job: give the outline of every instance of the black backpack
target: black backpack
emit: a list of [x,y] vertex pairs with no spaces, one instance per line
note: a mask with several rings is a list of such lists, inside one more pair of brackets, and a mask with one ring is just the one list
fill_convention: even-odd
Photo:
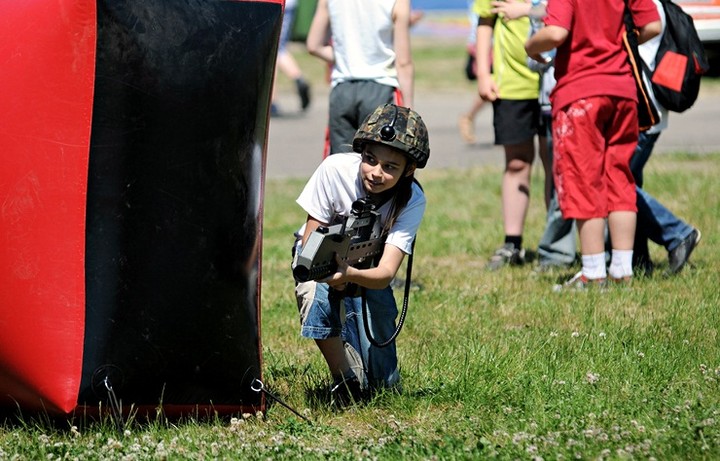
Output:
[[657,52],[655,69],[652,73],[646,67],[645,71],[651,76],[653,94],[659,103],[668,110],[676,112],[682,112],[691,107],[697,99],[702,75],[709,70],[709,65],[704,49],[694,25],[693,19],[676,4],[669,0],[660,0],[664,8],[666,19],[666,27]]

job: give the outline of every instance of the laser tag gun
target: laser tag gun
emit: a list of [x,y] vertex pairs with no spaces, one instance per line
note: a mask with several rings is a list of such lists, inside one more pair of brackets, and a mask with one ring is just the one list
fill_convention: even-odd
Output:
[[376,256],[382,254],[385,239],[382,235],[382,229],[380,223],[380,215],[375,204],[366,197],[355,201],[352,205],[351,216],[345,217],[341,223],[326,227],[322,226],[311,233],[295,260],[292,268],[294,277],[297,282],[303,282],[323,279],[335,273],[337,269],[336,254],[349,265],[358,268],[370,268]]

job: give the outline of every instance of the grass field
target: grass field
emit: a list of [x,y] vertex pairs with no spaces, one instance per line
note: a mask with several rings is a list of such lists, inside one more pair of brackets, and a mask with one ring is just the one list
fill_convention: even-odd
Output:
[[[527,266],[490,273],[484,270],[484,262],[502,236],[499,224],[499,169],[487,167],[458,171],[423,171],[420,177],[428,198],[428,208],[418,239],[413,278],[419,288],[412,292],[406,325],[397,341],[404,387],[402,393],[384,393],[367,403],[334,412],[316,395],[330,383],[324,364],[313,342],[300,338],[288,254],[293,232],[304,218],[294,201],[304,182],[300,180],[270,181],[266,184],[262,294],[262,325],[265,382],[271,390],[314,423],[310,425],[279,405],[271,405],[264,416],[246,415],[231,419],[160,421],[130,425],[120,434],[110,420],[79,427],[28,419],[0,426],[0,459],[427,459],[718,459],[720,455],[720,295],[718,273],[720,257],[719,155],[676,154],[654,157],[645,172],[645,187],[671,209],[703,231],[703,240],[691,259],[694,265],[673,278],[662,276],[667,257],[663,248],[651,247],[659,268],[651,278],[636,278],[631,287],[614,287],[605,292],[556,293],[550,288],[571,272],[536,274]],[[448,52],[425,50],[418,55],[418,70],[455,65]],[[535,246],[543,229],[544,211],[537,201],[528,215],[526,242]],[[532,194],[541,197],[540,181],[534,181]],[[421,81],[420,92],[434,87]]]
[[[314,422],[311,426],[279,405],[271,405],[266,416],[206,421],[191,420],[129,425],[124,435],[117,433],[110,420],[70,430],[70,424],[54,426],[33,420],[0,428],[0,459],[474,459],[494,456],[501,459],[716,459],[720,454],[720,355],[718,329],[720,318],[718,275],[720,204],[716,179],[720,172],[720,155],[679,155],[662,156],[651,161],[646,173],[646,187],[671,208],[704,231],[704,238],[693,257],[693,267],[670,279],[661,275],[667,256],[660,248],[651,248],[660,268],[652,278],[637,278],[631,288],[615,288],[603,293],[553,293],[551,286],[569,273],[535,275],[529,266],[491,273],[484,270],[483,263],[501,237],[497,214],[500,170],[491,168],[460,171],[427,171],[421,176],[428,198],[428,209],[418,239],[414,281],[421,287],[412,292],[407,323],[397,342],[404,384],[402,394],[381,394],[367,404],[333,412],[316,394],[329,383],[325,365],[311,341],[300,339],[288,263],[288,249],[293,230],[304,217],[293,203],[303,181],[270,181],[267,185],[263,269],[262,321],[266,383],[272,391]],[[528,223],[528,242],[537,242],[545,218],[541,207],[532,207]],[[538,180],[532,193],[540,194]]]

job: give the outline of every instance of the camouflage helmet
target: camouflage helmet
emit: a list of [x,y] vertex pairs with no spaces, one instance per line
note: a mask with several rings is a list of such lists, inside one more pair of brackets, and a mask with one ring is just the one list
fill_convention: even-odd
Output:
[[429,140],[426,126],[418,113],[411,109],[393,104],[386,104],[379,107],[366,118],[355,134],[353,141],[353,151],[362,153],[364,143],[369,142],[380,143],[403,151],[410,159],[416,163],[417,168],[424,168],[429,158]]

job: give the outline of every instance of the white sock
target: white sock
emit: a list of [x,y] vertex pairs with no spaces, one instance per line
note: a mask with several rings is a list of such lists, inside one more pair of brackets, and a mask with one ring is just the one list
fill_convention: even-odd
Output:
[[633,250],[619,250],[613,249],[610,266],[608,271],[611,278],[620,279],[627,277],[632,277],[633,273],[632,266],[632,260]]
[[598,253],[600,254],[582,255],[582,274],[588,279],[601,279],[606,278],[607,274],[606,268],[605,257],[605,253]]

